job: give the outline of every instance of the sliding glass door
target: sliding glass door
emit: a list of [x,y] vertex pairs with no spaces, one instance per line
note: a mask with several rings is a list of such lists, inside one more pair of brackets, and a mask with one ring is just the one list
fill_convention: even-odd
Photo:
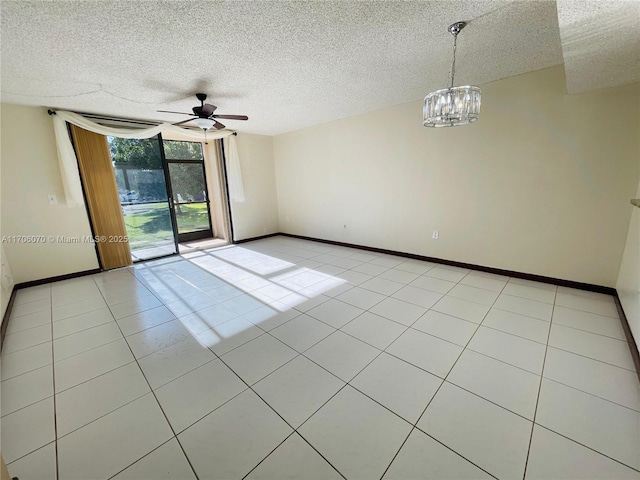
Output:
[[202,144],[193,142],[175,141],[163,141],[164,150],[171,193],[171,202],[177,229],[178,243],[213,237],[210,212],[210,203],[205,174]]
[[114,137],[107,137],[113,164],[121,207],[133,261],[148,259],[177,253],[177,244],[175,236],[175,222],[170,204],[161,146],[160,136],[148,139],[126,139]]

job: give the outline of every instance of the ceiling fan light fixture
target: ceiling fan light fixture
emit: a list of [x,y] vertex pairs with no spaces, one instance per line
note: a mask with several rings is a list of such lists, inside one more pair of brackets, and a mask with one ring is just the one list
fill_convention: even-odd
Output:
[[449,26],[448,31],[454,36],[453,59],[451,71],[451,80],[450,87],[431,92],[424,98],[423,115],[423,126],[428,127],[445,127],[465,125],[477,121],[480,112],[481,100],[481,92],[479,86],[454,86],[455,64],[455,57],[458,33],[466,26],[466,22],[457,22]]
[[216,122],[214,120],[207,118],[196,118],[194,121],[198,127],[206,131],[214,126]]

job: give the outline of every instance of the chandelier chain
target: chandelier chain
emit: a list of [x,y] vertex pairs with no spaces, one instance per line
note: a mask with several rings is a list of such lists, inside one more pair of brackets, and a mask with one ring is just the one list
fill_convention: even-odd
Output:
[[451,77],[450,87],[451,89],[454,85],[455,67],[456,54],[457,40],[457,34],[454,34],[453,56],[451,71]]

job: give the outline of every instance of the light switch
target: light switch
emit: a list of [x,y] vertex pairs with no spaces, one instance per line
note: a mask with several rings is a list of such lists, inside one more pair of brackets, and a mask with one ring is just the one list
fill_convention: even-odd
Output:
[[48,201],[50,205],[55,205],[59,202],[57,202],[57,198],[55,194],[49,194],[48,197]]

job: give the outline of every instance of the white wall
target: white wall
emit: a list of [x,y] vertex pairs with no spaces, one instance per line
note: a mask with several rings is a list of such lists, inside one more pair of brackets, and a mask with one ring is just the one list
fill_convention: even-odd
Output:
[[[1,104],[1,196],[0,229],[2,236],[60,236],[79,237],[91,234],[87,213],[84,207],[70,209],[66,207],[58,164],[52,121],[44,108],[38,108]],[[58,243],[48,241],[44,243],[4,243],[4,248],[15,282],[19,283],[98,268],[97,258],[93,244],[80,244]],[[48,194],[56,194],[58,205],[48,205]]]
[[[628,200],[633,196],[640,176],[639,113],[640,92],[639,83],[580,95],[566,96],[563,67],[559,66],[483,85],[481,118],[476,124],[457,128],[429,129],[422,127],[422,101],[415,101],[274,137],[274,144],[280,229],[284,232],[375,247],[607,286],[615,286],[629,221]],[[440,240],[431,239],[433,229],[440,232]]]
[[234,234],[234,241],[279,232],[278,218],[278,207],[275,186],[275,172],[273,150],[273,137],[253,134],[239,133],[236,139],[241,166],[245,198],[245,202],[239,203],[231,201],[231,210]]
[[[628,209],[632,210],[624,251],[617,280],[616,287],[627,320],[637,345],[640,347],[640,208],[629,206]],[[640,182],[637,191],[634,198],[640,198]]]

